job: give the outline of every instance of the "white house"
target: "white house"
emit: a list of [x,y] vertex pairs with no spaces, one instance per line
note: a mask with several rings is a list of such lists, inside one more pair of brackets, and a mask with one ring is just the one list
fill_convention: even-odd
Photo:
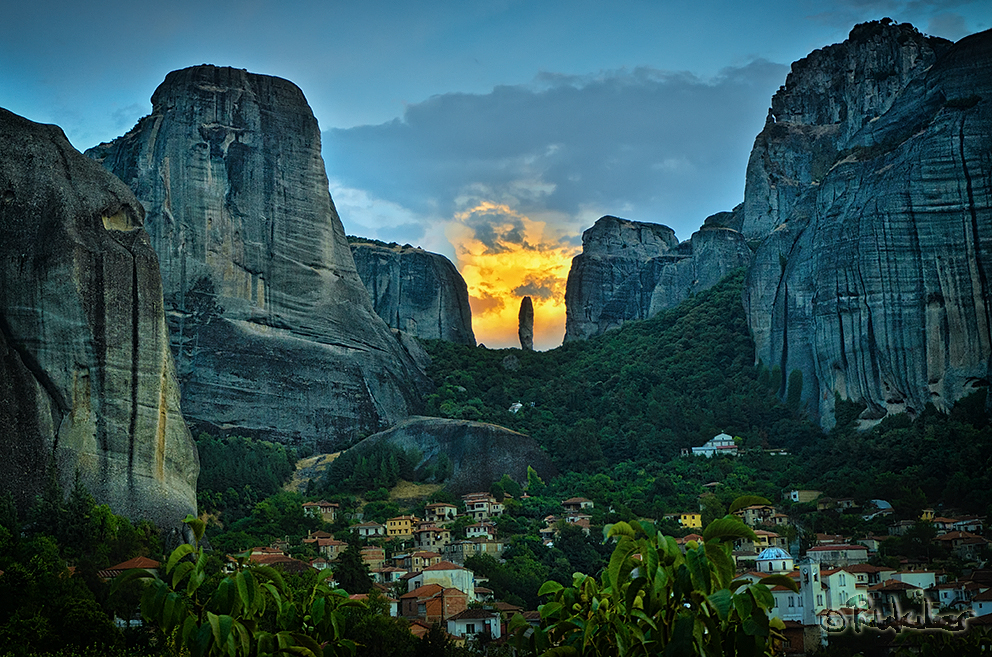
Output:
[[467,609],[447,619],[447,633],[457,637],[468,637],[478,635],[486,636],[492,639],[497,639],[501,637],[501,627],[499,614],[495,611],[484,609]]
[[682,455],[704,456],[708,458],[719,455],[738,456],[738,447],[733,437],[725,433],[721,433],[707,441],[703,446],[697,447],[692,447],[691,452],[688,450],[682,450]]
[[975,616],[983,616],[992,613],[992,587],[974,596],[971,603],[972,609]]
[[475,577],[472,571],[448,561],[442,561],[426,568],[407,580],[408,591],[430,584],[436,584],[446,588],[454,588],[466,594],[468,603],[475,602]]

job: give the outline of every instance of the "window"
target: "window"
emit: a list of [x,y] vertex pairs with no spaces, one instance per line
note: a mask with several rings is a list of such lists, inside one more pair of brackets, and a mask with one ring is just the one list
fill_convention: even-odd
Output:
[[844,586],[846,583],[846,577],[844,573],[839,574],[839,582],[840,586]]
[[803,607],[804,605],[804,601],[802,596],[799,596],[798,599],[798,605],[799,607]]
[[822,606],[823,604],[823,599],[822,595],[818,594],[816,597],[816,602],[817,606]]
[[791,608],[795,606],[795,603],[794,596],[789,596],[788,601],[789,605],[787,605]]
[[474,623],[469,623],[467,624],[466,625],[466,633],[469,634],[473,634],[476,632]]

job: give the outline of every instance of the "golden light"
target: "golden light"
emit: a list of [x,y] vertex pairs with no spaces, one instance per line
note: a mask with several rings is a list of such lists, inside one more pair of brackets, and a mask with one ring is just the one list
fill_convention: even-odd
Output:
[[561,344],[564,333],[565,316],[564,293],[571,260],[581,249],[563,242],[562,236],[553,234],[545,222],[533,220],[502,204],[483,202],[468,210],[457,214],[445,234],[455,249],[456,264],[467,284],[473,316],[473,328],[477,341],[491,348],[520,347],[517,333],[520,302],[524,296],[531,296],[534,307],[534,349],[550,349]]

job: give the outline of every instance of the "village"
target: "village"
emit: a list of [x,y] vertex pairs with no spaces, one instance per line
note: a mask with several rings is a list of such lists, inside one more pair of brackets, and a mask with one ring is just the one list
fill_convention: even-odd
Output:
[[[942,618],[968,619],[966,627],[992,625],[992,569],[988,568],[990,541],[984,537],[986,518],[970,515],[951,515],[928,508],[917,518],[890,522],[887,534],[846,535],[810,532],[806,518],[811,512],[857,516],[867,523],[892,517],[893,507],[880,498],[859,506],[853,499],[834,499],[814,490],[793,489],[782,492],[782,504],[752,504],[736,510],[733,514],[754,531],[754,539],[738,539],[732,552],[738,579],[755,583],[772,574],[793,578],[799,591],[780,585],[770,587],[774,602],[768,616],[783,620],[788,643],[785,654],[801,654],[812,645],[825,645],[830,632],[904,616],[909,609],[931,624]],[[273,566],[289,573],[337,568],[345,551],[358,541],[361,559],[373,581],[372,592],[352,594],[354,600],[378,595],[388,603],[389,615],[407,620],[411,633],[421,638],[437,623],[460,645],[506,642],[508,622],[517,613],[534,626],[540,625],[540,612],[496,598],[486,579],[466,567],[466,561],[478,554],[500,560],[513,535],[500,535],[495,524],[513,503],[513,496],[478,492],[462,495],[459,503],[439,502],[424,505],[422,518],[402,514],[380,523],[353,517],[346,519],[351,542],[325,530],[310,531],[301,542],[317,555],[305,560],[288,555],[298,547],[284,540],[226,557],[231,572],[241,563]],[[560,512],[543,517],[539,541],[549,548],[565,526],[573,526],[595,539],[603,528],[592,524],[596,502],[577,495],[560,502]],[[702,542],[704,501],[720,484],[706,484],[697,509],[670,514],[656,522],[666,529],[678,528],[676,542],[682,549]],[[883,556],[885,543],[922,531],[931,537],[932,558]],[[303,503],[304,513],[329,525],[343,521],[338,503],[316,501]],[[100,574],[108,579],[130,568],[158,568],[158,563],[145,557],[120,564]]]

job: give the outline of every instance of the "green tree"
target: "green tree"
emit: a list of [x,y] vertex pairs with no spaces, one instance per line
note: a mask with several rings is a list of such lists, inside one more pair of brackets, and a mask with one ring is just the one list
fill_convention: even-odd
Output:
[[193,532],[195,544],[182,544],[169,555],[162,578],[158,572],[136,569],[119,576],[114,584],[119,587],[139,579],[147,584],[140,603],[144,619],[158,627],[175,652],[187,651],[194,657],[265,657],[286,653],[308,655],[312,657],[351,655],[356,651],[354,642],[342,636],[343,609],[362,604],[348,599],[346,591],[330,589],[326,583],[331,574],[327,569],[320,573],[305,599],[296,601],[279,572],[267,566],[241,567],[234,573],[221,578],[207,570],[208,557],[201,544],[205,526],[199,519],[187,515],[185,522]]
[[703,531],[703,543],[688,542],[684,556],[673,538],[655,533],[652,526],[621,522],[612,526],[608,535],[618,541],[609,563],[599,579],[577,572],[570,587],[547,581],[538,593],[552,598],[539,608],[542,620],[541,627],[534,630],[517,614],[511,623],[518,649],[526,653],[545,656],[668,655],[772,655],[774,641],[782,639],[783,621],[767,615],[774,602],[768,586],[781,585],[797,591],[796,583],[786,576],[768,576],[756,584],[734,579],[734,565],[731,552],[734,539],[754,537],[753,532],[735,517],[728,515],[709,524]]

